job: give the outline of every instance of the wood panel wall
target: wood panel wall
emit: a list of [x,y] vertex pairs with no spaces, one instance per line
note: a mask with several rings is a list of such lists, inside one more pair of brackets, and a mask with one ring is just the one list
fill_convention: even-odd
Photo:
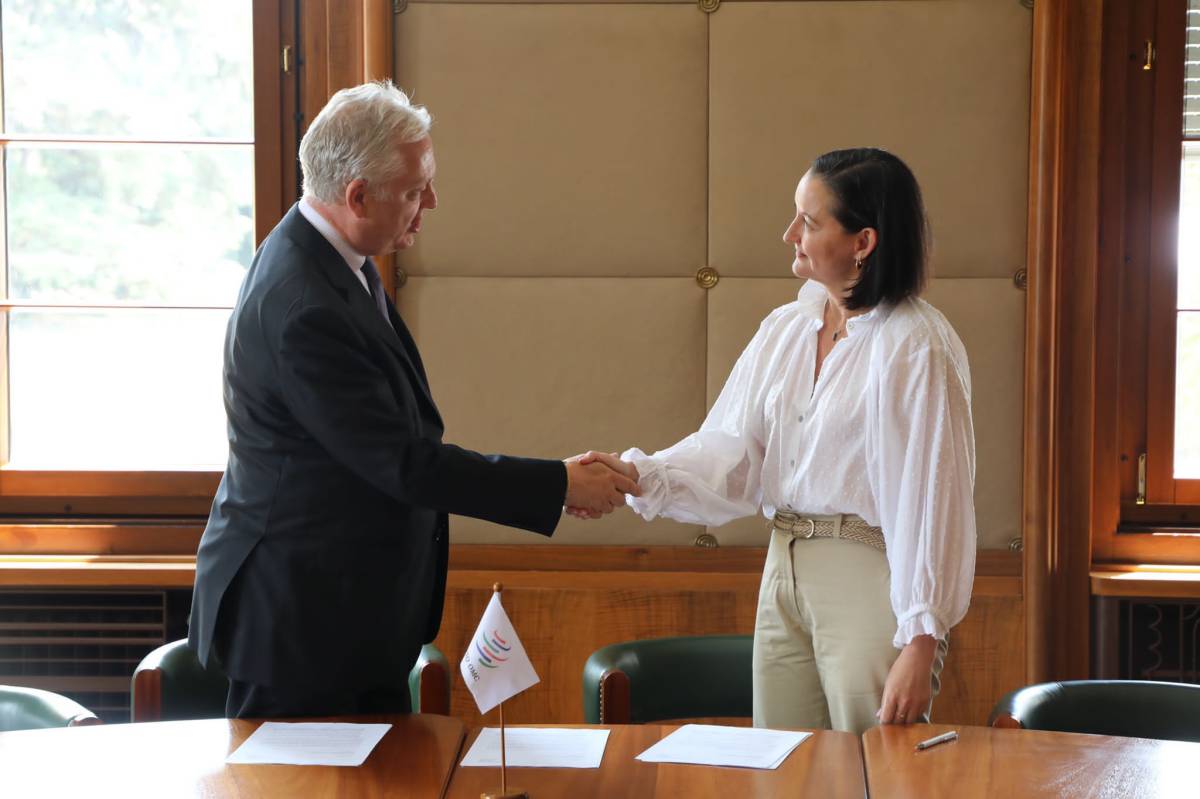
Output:
[[[620,641],[663,636],[751,633],[765,548],[733,547],[728,548],[529,545],[453,545],[443,625],[436,643],[451,663],[452,713],[473,724],[482,721],[456,666],[497,581],[505,585],[504,603],[542,681],[507,705],[506,717],[517,723],[561,723],[582,721],[582,666],[588,656],[597,648]],[[13,588],[88,587],[190,587],[194,577],[194,554],[203,526],[193,523],[150,525],[115,536],[113,525],[0,525],[0,586]],[[983,724],[993,704],[1004,693],[1025,684],[1025,613],[1020,554],[983,549],[978,555],[973,597],[966,619],[951,632],[950,649],[932,718],[941,723]]]
[[[504,605],[542,681],[506,705],[506,719],[515,723],[562,723],[583,721],[581,668],[589,654],[604,645],[631,639],[681,635],[752,633],[759,578],[765,556],[765,548],[704,549],[667,547],[477,546],[454,547],[442,628],[436,643],[452,663],[452,713],[474,725],[482,720],[456,668],[497,580],[504,584]],[[1006,552],[981,551],[973,599],[967,619],[952,631],[941,694],[934,706],[933,720],[944,723],[984,724],[991,707],[1002,694],[1024,684],[1024,616],[1019,555]],[[497,723],[495,710],[483,722]]]

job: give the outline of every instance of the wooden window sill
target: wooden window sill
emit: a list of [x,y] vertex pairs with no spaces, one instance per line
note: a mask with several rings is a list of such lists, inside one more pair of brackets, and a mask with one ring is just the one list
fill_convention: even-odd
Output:
[[1183,599],[1200,599],[1200,568],[1193,566],[1157,566],[1153,567],[1139,566],[1124,567],[1109,567],[1090,571],[1091,592],[1093,596],[1109,597]]
[[195,560],[193,556],[130,557],[126,556],[46,556],[0,556],[0,587],[45,587],[191,588],[194,582]]

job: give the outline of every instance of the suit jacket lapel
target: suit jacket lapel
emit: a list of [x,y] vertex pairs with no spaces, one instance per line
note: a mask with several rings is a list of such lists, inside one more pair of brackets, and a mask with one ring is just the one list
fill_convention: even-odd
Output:
[[312,254],[333,286],[346,300],[349,313],[371,332],[384,340],[410,374],[412,383],[418,387],[440,425],[442,421],[429,389],[427,378],[414,341],[395,309],[391,299],[386,300],[392,327],[383,319],[371,295],[353,273],[339,253],[300,213],[295,205],[286,217],[288,234]]
[[367,294],[367,302],[372,305],[371,315],[378,324],[381,334],[385,335],[389,343],[404,359],[414,374],[416,383],[420,388],[438,418],[438,424],[442,422],[431,394],[426,373],[414,339],[396,308],[390,295],[385,297],[386,305],[391,325],[384,321],[373,304],[373,298]]

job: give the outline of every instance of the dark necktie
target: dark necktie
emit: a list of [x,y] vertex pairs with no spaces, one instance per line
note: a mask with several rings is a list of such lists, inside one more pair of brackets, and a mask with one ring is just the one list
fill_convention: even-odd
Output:
[[368,257],[363,264],[362,271],[367,280],[368,286],[377,308],[385,321],[391,327],[383,283],[375,265]]

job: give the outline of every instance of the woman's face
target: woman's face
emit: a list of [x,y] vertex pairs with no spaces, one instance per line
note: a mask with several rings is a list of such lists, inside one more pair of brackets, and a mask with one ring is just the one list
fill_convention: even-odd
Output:
[[796,215],[782,238],[795,248],[795,257],[791,270],[799,278],[813,279],[831,289],[843,290],[855,280],[858,272],[856,261],[865,257],[873,247],[874,231],[869,229],[856,233],[847,232],[832,213],[836,203],[832,193],[820,178],[808,172],[800,180],[795,193]]

